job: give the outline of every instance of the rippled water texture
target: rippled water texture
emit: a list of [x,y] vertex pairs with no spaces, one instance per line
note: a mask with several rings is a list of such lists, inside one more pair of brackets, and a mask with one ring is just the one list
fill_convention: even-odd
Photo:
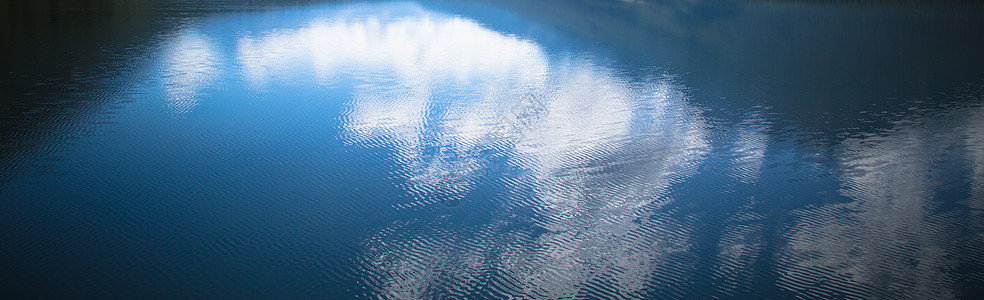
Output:
[[66,0],[5,3],[0,148],[0,293],[17,298],[524,298],[974,298],[984,295],[984,55],[984,8],[978,4],[804,3],[793,1],[407,1],[403,2],[193,1],[102,1],[81,5]]

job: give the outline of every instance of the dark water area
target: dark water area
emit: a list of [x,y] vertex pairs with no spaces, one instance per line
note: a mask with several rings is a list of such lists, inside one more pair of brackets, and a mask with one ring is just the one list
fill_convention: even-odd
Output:
[[971,1],[617,1],[613,0],[337,1],[48,1],[6,1],[0,5],[0,72],[0,294],[6,298],[536,298],[806,298],[975,299],[984,296],[984,54],[984,5]]

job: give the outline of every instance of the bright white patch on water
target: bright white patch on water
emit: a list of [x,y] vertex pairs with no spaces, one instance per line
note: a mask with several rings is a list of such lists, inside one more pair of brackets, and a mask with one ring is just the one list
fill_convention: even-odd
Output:
[[[604,280],[621,295],[640,295],[660,268],[679,263],[661,257],[690,248],[689,235],[677,224],[659,224],[658,209],[668,201],[666,189],[676,180],[686,177],[707,149],[705,125],[687,105],[681,89],[665,79],[636,83],[589,59],[572,56],[551,59],[538,44],[494,31],[470,20],[419,10],[414,14],[389,19],[385,10],[365,15],[341,15],[316,20],[299,29],[241,37],[237,45],[238,56],[250,85],[260,90],[272,80],[301,72],[313,73],[321,84],[334,85],[343,77],[354,78],[354,92],[344,126],[352,143],[393,148],[409,185],[406,189],[417,196],[413,202],[395,204],[396,209],[462,201],[494,165],[484,151],[512,154],[509,163],[527,171],[516,188],[535,188],[535,199],[516,199],[504,203],[501,214],[531,210],[541,215],[535,223],[504,230],[511,221],[502,217],[478,229],[479,237],[437,224],[430,230],[399,237],[401,224],[394,224],[393,232],[371,238],[366,259],[375,275],[369,285],[383,294],[398,298],[426,298],[451,284],[452,293],[477,287],[492,267],[512,283],[502,291],[517,295],[554,298],[573,297],[592,281]],[[599,171],[605,162],[637,160],[625,166],[628,177],[612,179]],[[534,226],[547,231],[537,237],[526,236]]]
[[162,77],[166,98],[165,107],[171,114],[176,116],[190,112],[199,105],[202,90],[207,87],[216,76],[218,71],[218,60],[219,56],[208,37],[193,29],[187,29],[179,33],[173,38],[166,42],[164,52],[164,65]]

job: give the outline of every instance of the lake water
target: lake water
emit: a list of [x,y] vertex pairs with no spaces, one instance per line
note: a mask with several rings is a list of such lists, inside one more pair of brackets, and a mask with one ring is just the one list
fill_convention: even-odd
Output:
[[543,0],[539,1],[86,1],[8,1],[3,8],[0,120],[0,294],[15,298],[616,298],[974,298],[984,294],[984,6],[972,3],[920,4],[885,2]]

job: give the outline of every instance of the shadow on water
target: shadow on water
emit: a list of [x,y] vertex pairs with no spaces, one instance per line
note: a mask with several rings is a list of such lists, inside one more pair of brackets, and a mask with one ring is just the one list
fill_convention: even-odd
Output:
[[950,89],[980,82],[984,76],[984,58],[978,52],[984,45],[984,5],[975,1],[947,1],[941,5],[895,5],[892,1],[842,1],[554,1],[488,1],[489,5],[503,7],[529,20],[604,46],[614,52],[620,62],[627,64],[667,65],[670,72],[679,72],[695,90],[697,101],[713,106],[765,105],[796,119],[800,124],[814,130],[868,126],[857,122],[864,111],[897,111],[908,106],[885,103],[938,99]]
[[66,138],[86,128],[109,110],[109,106],[121,95],[125,79],[114,84],[113,79],[135,71],[141,66],[130,59],[149,53],[147,45],[156,25],[150,20],[150,2],[146,1],[5,1],[0,8],[0,36],[5,42],[0,58],[3,72],[0,76],[3,96],[0,105],[0,158],[5,162],[0,170],[0,181],[5,181],[13,174],[36,166],[23,165],[30,157],[49,156]]
[[121,99],[139,96],[125,93],[136,85],[134,75],[151,67],[150,56],[160,43],[160,36],[196,19],[215,12],[245,11],[329,3],[347,3],[351,1],[307,0],[225,0],[203,1],[175,0],[40,0],[36,1],[14,0],[0,4],[0,39],[6,42],[0,50],[0,142],[0,160],[7,162],[0,166],[0,190],[11,175],[32,169],[43,168],[43,164],[25,163],[33,157],[47,157],[52,159],[62,144],[111,115],[114,107],[119,107]]

